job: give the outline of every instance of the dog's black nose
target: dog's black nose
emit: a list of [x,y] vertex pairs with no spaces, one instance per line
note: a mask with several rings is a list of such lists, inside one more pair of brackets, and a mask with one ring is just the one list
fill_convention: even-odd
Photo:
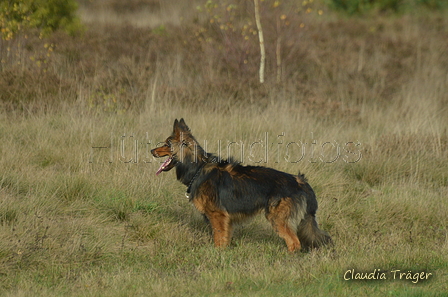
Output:
[[158,155],[156,151],[154,150],[156,149],[152,149],[151,152],[151,153],[154,157],[158,157]]

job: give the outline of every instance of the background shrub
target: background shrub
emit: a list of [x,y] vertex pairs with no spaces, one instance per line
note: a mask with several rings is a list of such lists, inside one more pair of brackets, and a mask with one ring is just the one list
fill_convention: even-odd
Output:
[[425,8],[430,9],[439,9],[446,8],[448,5],[447,1],[439,0],[326,0],[328,6],[333,9],[345,12],[351,15],[356,14],[362,14],[373,11],[377,11],[400,12],[405,11]]
[[78,31],[81,27],[80,22],[76,15],[76,11],[78,7],[77,2],[73,0],[9,0],[0,2],[0,22],[2,38],[8,40],[12,39],[15,34],[24,29],[35,28],[39,29],[42,34],[47,34],[58,29],[62,29],[72,34]]

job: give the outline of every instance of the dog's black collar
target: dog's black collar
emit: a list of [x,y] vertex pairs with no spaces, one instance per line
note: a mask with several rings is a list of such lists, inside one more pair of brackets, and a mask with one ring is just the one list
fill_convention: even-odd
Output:
[[187,198],[190,198],[189,193],[190,195],[192,185],[195,180],[199,175],[199,174],[202,169],[206,164],[206,162],[204,162],[198,169],[195,174],[191,180],[188,185],[188,187],[185,194]]

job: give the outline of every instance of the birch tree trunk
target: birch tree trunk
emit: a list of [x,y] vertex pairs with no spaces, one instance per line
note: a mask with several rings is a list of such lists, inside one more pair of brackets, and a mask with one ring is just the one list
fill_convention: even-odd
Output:
[[254,0],[255,12],[255,17],[259,40],[260,46],[260,62],[259,75],[260,83],[264,83],[264,79],[265,59],[265,49],[263,33],[262,27],[260,19],[260,15],[259,0]]

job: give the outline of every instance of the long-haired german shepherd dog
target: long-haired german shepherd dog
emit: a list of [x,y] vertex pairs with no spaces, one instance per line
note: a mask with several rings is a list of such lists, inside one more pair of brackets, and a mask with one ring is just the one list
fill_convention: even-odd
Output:
[[265,210],[265,216],[279,236],[285,240],[288,250],[293,252],[302,248],[306,249],[315,248],[331,242],[331,238],[326,232],[319,229],[315,217],[318,204],[313,190],[301,173],[296,176],[269,168],[256,166],[243,166],[232,160],[220,160],[215,156],[204,151],[194,137],[183,119],[174,121],[173,133],[166,140],[163,146],[155,148],[150,152],[156,157],[168,157],[166,161],[161,165],[156,174],[176,168],[177,179],[187,186],[187,195],[196,207],[211,223],[215,246],[224,247],[228,245],[231,239],[232,225],[252,216],[261,210]]

